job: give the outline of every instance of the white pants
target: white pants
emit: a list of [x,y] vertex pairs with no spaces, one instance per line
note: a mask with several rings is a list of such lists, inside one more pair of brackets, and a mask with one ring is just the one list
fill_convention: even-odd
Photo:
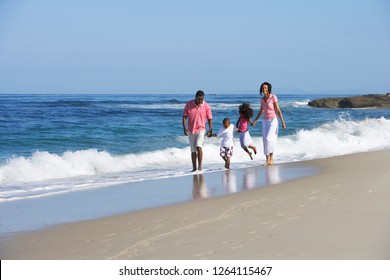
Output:
[[276,116],[275,118],[271,119],[263,119],[262,122],[262,135],[263,141],[264,155],[268,155],[271,153],[273,153],[276,146],[277,139],[278,135],[278,120]]
[[249,146],[253,144],[253,141],[249,133],[249,131],[245,131],[247,132],[239,132],[239,138],[241,147],[244,148]]

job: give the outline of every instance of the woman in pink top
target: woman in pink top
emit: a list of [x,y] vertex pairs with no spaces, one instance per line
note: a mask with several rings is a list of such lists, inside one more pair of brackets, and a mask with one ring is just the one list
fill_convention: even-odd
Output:
[[277,115],[281,119],[283,129],[285,129],[286,125],[281,111],[278,104],[278,100],[276,95],[272,94],[272,86],[269,82],[264,82],[260,87],[260,95],[265,95],[261,100],[261,106],[260,110],[253,123],[255,125],[257,121],[261,116],[264,112],[264,116],[262,122],[262,134],[263,140],[264,154],[266,157],[266,162],[262,165],[273,165],[273,155],[276,144],[278,133],[278,120]]
[[253,146],[253,141],[249,133],[248,127],[248,123],[252,124],[251,120],[250,119],[253,115],[253,110],[254,109],[250,108],[249,104],[244,102],[243,104],[239,106],[239,110],[240,116],[236,124],[237,130],[238,128],[240,143],[242,148],[248,153],[249,157],[253,160],[252,154],[249,150],[248,148],[252,149],[256,155],[257,151],[256,148],[257,147]]

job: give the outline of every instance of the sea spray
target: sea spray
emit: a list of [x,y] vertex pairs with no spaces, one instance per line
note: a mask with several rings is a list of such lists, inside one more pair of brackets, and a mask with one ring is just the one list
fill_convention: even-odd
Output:
[[302,129],[293,135],[280,138],[278,144],[278,150],[276,153],[277,158],[282,162],[301,160],[307,160],[334,156],[366,151],[390,148],[390,120],[385,118],[371,119],[367,119],[360,121],[355,121],[341,117],[340,119],[321,125],[318,127],[310,130]]
[[[148,179],[188,175],[190,167],[190,151],[188,147],[180,148],[171,147],[159,150],[121,155],[113,155],[108,152],[95,149],[68,151],[61,154],[50,153],[46,151],[36,152],[30,157],[12,157],[0,166],[0,201],[40,196],[83,189],[100,187]],[[349,117],[343,116],[334,121],[329,122],[312,129],[302,129],[291,135],[279,137],[275,158],[276,163],[288,162],[313,159],[373,150],[390,148],[390,120],[383,117],[379,118],[369,118],[359,121],[353,121]],[[223,163],[219,155],[219,148],[220,138],[206,138],[204,146],[204,166],[205,172],[222,169]],[[258,165],[263,159],[261,137],[253,137],[259,152],[252,162],[247,156],[240,148],[236,133],[232,168]],[[186,137],[180,137],[180,141],[186,141]]]

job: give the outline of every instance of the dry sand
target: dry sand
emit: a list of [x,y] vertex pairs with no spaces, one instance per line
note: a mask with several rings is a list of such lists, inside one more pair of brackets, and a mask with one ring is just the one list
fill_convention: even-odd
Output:
[[90,221],[66,224],[43,230],[12,236],[1,248],[0,255],[1,259],[267,259],[271,260],[310,259],[358,259],[369,260],[390,259],[390,150],[384,150],[289,164],[295,166],[317,166],[321,170],[319,174],[284,183],[225,196],[200,200],[164,207],[151,209]]

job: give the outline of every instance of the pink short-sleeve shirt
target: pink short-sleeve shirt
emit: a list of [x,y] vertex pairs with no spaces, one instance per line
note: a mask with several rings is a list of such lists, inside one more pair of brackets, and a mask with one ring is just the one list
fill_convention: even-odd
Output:
[[263,98],[261,98],[261,106],[264,110],[264,119],[272,119],[276,117],[275,106],[274,104],[279,101],[278,100],[276,96],[277,95],[271,94],[267,100],[266,100]]
[[246,132],[248,129],[248,119],[247,119],[240,117],[238,125],[238,128],[239,132]]
[[205,130],[206,128],[206,120],[211,119],[212,119],[212,113],[210,107],[205,101],[199,106],[196,105],[195,100],[191,100],[186,104],[184,109],[183,112],[183,116],[186,116],[188,119],[188,129],[190,134],[195,134],[201,130]]

